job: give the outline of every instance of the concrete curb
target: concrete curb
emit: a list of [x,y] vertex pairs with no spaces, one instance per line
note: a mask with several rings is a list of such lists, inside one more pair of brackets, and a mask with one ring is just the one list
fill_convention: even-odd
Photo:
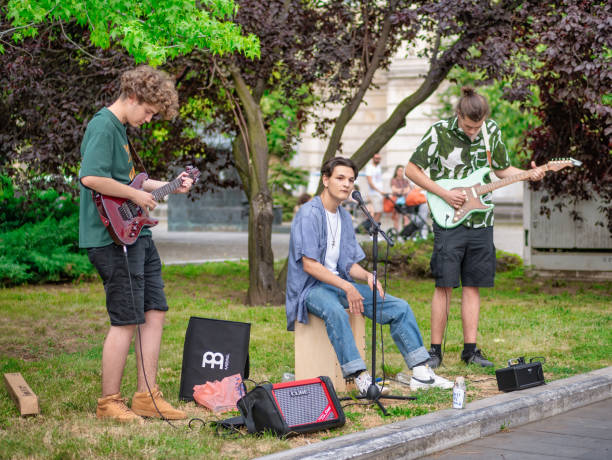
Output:
[[499,431],[503,428],[515,427],[559,414],[612,397],[612,366],[599,370],[552,382],[546,385],[499,395],[468,404],[464,410],[448,409],[332,439],[262,457],[267,460],[304,459],[389,459],[393,458],[412,459],[431,454]]

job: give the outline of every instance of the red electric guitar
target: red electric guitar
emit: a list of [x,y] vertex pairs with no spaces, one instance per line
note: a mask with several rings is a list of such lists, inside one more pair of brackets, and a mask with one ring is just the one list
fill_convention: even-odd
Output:
[[[127,199],[103,195],[92,190],[93,198],[103,223],[107,228],[113,240],[120,245],[130,245],[135,242],[144,226],[152,227],[158,224],[158,220],[152,218],[138,205]],[[178,178],[151,192],[154,198],[158,202],[167,195],[180,187],[183,179]],[[143,184],[148,178],[147,173],[139,173],[128,186],[140,190]],[[185,170],[193,180],[195,185],[200,175],[199,169],[190,166]]]

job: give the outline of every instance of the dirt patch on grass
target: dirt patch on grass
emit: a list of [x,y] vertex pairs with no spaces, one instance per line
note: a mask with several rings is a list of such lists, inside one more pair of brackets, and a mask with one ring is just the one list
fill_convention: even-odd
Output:
[[612,296],[612,282],[606,281],[592,281],[558,278],[550,278],[531,275],[527,272],[527,278],[520,280],[524,290],[532,290],[541,293],[553,295],[560,295],[564,294],[573,295],[582,294],[586,292],[597,293]]
[[[64,353],[72,353],[96,343],[101,343],[108,327],[108,321],[106,316],[85,318],[68,314],[63,317],[61,322],[51,321],[47,318],[42,318],[25,322],[17,322],[10,318],[0,317],[0,328],[3,332],[0,338],[0,356],[20,359],[26,361],[34,361],[46,359]],[[101,307],[101,311],[105,311],[105,307]]]

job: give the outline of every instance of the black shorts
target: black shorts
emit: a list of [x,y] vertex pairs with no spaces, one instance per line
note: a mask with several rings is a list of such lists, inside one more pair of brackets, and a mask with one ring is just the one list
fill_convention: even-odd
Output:
[[129,277],[126,267],[126,261],[122,246],[111,244],[106,246],[88,249],[88,257],[101,276],[106,294],[106,305],[111,325],[116,326],[139,324],[145,323],[145,312],[151,310],[167,311],[168,307],[164,291],[164,286],[161,274],[161,260],[151,236],[142,236],[132,245],[127,247],[127,256],[129,263]]
[[430,264],[436,287],[459,287],[461,281],[461,286],[480,287],[493,287],[496,267],[496,253],[493,241],[493,227],[471,228],[461,226],[451,229],[445,229],[434,223],[434,248]]

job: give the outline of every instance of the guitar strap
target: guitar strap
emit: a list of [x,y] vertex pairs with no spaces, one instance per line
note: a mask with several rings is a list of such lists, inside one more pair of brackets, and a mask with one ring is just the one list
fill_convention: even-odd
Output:
[[486,124],[486,119],[482,126],[481,130],[485,146],[487,157],[488,162],[491,168],[492,168],[492,161],[491,156],[490,143],[489,136]]
[[143,162],[142,161],[139,156],[136,152],[128,137],[128,144],[132,158],[134,159],[136,163],[138,168],[142,169],[143,173],[147,173],[146,169]]

